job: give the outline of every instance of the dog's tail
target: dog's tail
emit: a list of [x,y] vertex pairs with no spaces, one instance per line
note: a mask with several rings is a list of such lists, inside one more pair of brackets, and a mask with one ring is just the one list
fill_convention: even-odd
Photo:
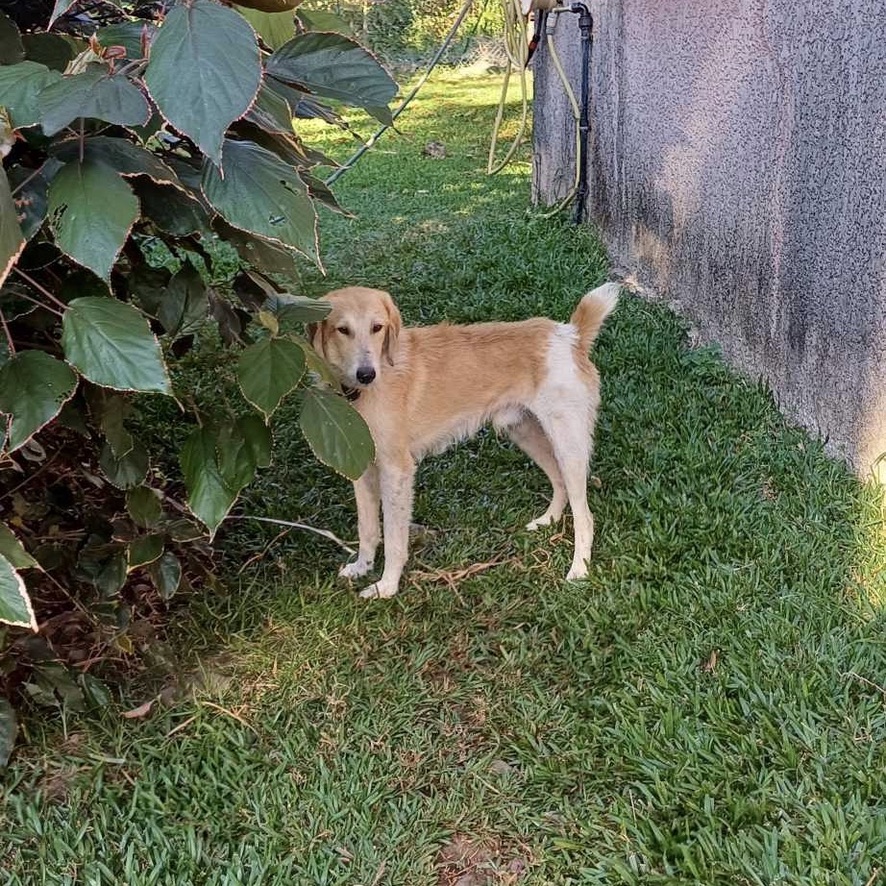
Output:
[[582,353],[587,354],[598,335],[607,316],[613,311],[617,304],[620,287],[619,283],[611,282],[600,286],[585,295],[576,308],[569,322],[579,330],[579,346]]

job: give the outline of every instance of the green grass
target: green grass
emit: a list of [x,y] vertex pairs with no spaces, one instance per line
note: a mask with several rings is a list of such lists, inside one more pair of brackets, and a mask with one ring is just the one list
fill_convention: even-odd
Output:
[[[333,578],[341,553],[324,539],[235,522],[219,541],[232,576],[254,555],[228,594],[206,591],[182,617],[177,643],[205,664],[194,695],[137,722],[115,716],[66,722],[64,736],[34,723],[7,776],[0,820],[6,883],[392,884],[404,886],[493,883],[871,884],[883,881],[886,855],[886,664],[883,524],[874,489],[861,486],[802,432],[786,426],[762,387],[733,375],[711,349],[689,350],[682,322],[662,308],[627,295],[601,335],[595,357],[605,381],[590,495],[598,530],[590,580],[578,586],[564,583],[572,545],[555,530],[532,535],[519,528],[545,506],[545,479],[522,455],[489,434],[421,466],[415,519],[427,528],[400,597],[367,604]],[[528,213],[528,164],[524,161],[492,180],[482,172],[497,86],[493,80],[437,78],[403,121],[404,136],[389,138],[340,182],[339,195],[357,218],[323,218],[327,278],[311,273],[304,288],[314,294],[347,282],[390,287],[411,323],[520,318],[540,313],[565,320],[582,293],[606,277],[606,258],[592,232]],[[276,429],[276,464],[245,498],[242,512],[302,520],[354,538],[349,485],[313,464],[288,412]],[[342,157],[352,148],[347,136],[325,133],[317,141]],[[447,145],[446,160],[424,158],[420,150],[431,138]],[[494,559],[500,564],[451,583],[446,576]]]

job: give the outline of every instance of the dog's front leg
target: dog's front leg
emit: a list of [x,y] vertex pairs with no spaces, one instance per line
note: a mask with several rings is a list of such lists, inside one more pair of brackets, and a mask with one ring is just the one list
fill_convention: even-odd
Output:
[[412,507],[415,464],[408,455],[400,464],[380,466],[379,476],[384,528],[384,571],[378,582],[361,591],[362,598],[388,598],[396,594],[401,576],[408,557],[408,538]]
[[359,545],[358,556],[354,562],[344,565],[339,572],[339,576],[350,579],[361,577],[372,569],[380,537],[379,514],[380,500],[378,468],[372,464],[354,484],[357,513]]

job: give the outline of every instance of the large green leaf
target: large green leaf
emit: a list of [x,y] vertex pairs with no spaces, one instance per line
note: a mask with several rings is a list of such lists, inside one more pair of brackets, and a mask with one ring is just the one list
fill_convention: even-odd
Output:
[[17,733],[17,723],[15,710],[6,698],[0,697],[0,768],[6,767],[15,744]]
[[182,336],[195,331],[207,319],[208,305],[206,287],[199,273],[190,263],[186,262],[172,278],[158,305],[157,316],[167,333],[174,336]]
[[45,134],[52,135],[62,130],[78,118],[92,118],[123,126],[145,125],[148,121],[151,113],[147,100],[139,88],[124,75],[111,73],[105,65],[90,65],[84,72],[64,77],[46,86],[38,96],[41,112],[41,121]]
[[27,33],[22,35],[22,41],[27,59],[45,66],[56,72],[62,73],[66,70],[68,65],[86,46],[83,42],[69,35],[41,32],[43,33]]
[[0,65],[11,65],[16,64],[24,60],[24,49],[19,31],[16,25],[7,15],[0,13]]
[[14,568],[19,569],[39,567],[39,563],[27,552],[21,542],[5,524],[0,523],[0,555],[4,556]]
[[253,460],[257,468],[268,468],[271,462],[272,439],[269,427],[255,413],[240,417],[237,421],[237,427],[251,452]]
[[125,48],[127,58],[131,60],[143,58],[142,48],[144,44],[150,45],[157,31],[157,27],[152,23],[142,20],[126,21],[106,26],[98,30],[95,35],[98,42],[104,47],[121,46]]
[[281,324],[317,322],[325,318],[331,310],[331,302],[305,296],[296,296],[285,293],[276,293],[268,297],[263,308],[273,313],[277,317]]
[[58,162],[50,157],[37,172],[24,166],[14,166],[9,169],[9,184],[15,192],[15,206],[17,211],[22,233],[28,241],[41,229],[48,210],[48,195],[49,181],[59,167]]
[[38,349],[18,352],[0,368],[0,412],[11,416],[8,446],[11,451],[20,447],[59,413],[63,405],[73,394],[77,385],[77,377],[67,364]]
[[295,35],[294,11],[272,12],[266,12],[256,9],[249,9],[244,6],[236,5],[235,7],[238,11],[251,25],[271,49],[276,49],[284,44]]
[[216,167],[207,161],[203,170],[203,191],[210,204],[234,227],[261,236],[298,250],[318,262],[317,217],[313,202],[304,183],[295,170],[271,152],[251,142],[225,140],[224,178]]
[[56,0],[47,27],[50,29],[57,19],[69,11],[79,0]]
[[31,61],[26,61],[13,65],[0,66],[0,105],[8,110],[13,124],[17,129],[36,125],[40,122],[41,110],[38,100],[38,94],[48,85],[60,79],[60,73],[50,70],[44,65]]
[[167,551],[156,561],[150,564],[148,571],[162,599],[168,600],[174,595],[180,584],[182,576],[182,568],[179,559],[172,553]]
[[189,137],[217,164],[221,162],[223,136],[228,126],[245,113],[255,98],[261,82],[262,71],[259,51],[254,31],[241,15],[210,0],[194,0],[187,4],[180,4],[170,11],[154,39],[145,76],[147,88],[164,117],[178,130]]
[[127,510],[135,523],[140,527],[149,528],[156,525],[161,518],[163,513],[162,505],[157,492],[148,486],[141,485],[128,490],[126,500]]
[[149,458],[147,452],[139,441],[134,441],[131,449],[121,456],[117,457],[108,443],[104,444],[101,451],[99,462],[102,469],[111,484],[120,489],[131,489],[143,483],[147,474],[149,466]]
[[139,205],[128,184],[109,166],[91,159],[68,162],[52,180],[49,190],[49,217],[58,247],[76,262],[91,270],[105,281],[109,281],[111,269],[131,230],[139,215]]
[[358,479],[375,458],[375,447],[368,427],[363,419],[343,397],[324,389],[312,388],[305,392],[304,401],[300,417],[300,427],[313,452],[320,461],[352,480]]
[[178,238],[207,229],[209,225],[209,220],[200,203],[185,191],[171,185],[158,183],[146,177],[139,177],[132,182],[133,189],[140,202],[142,214],[160,229]]
[[19,574],[5,556],[0,555],[0,622],[37,631],[37,625],[34,612],[24,582]]
[[316,32],[296,36],[271,55],[266,66],[268,74],[278,79],[304,88],[311,93],[340,101],[347,104],[364,108],[375,116],[395,97],[398,86],[376,59],[355,41],[339,34]]
[[3,283],[25,246],[26,242],[18,218],[18,213],[12,195],[5,171],[0,166],[0,286]]
[[[123,176],[133,176],[146,175],[155,182],[174,185],[179,188],[183,187],[175,171],[165,162],[152,152],[123,138],[103,136],[95,136],[85,140],[82,147],[84,158],[101,162]],[[79,158],[81,147],[79,140],[73,141],[69,140],[51,148],[52,152],[56,158],[64,162],[72,161]]]
[[240,257],[251,265],[267,273],[278,274],[289,281],[298,282],[300,278],[298,262],[301,258],[297,253],[281,245],[275,244],[264,238],[248,234],[229,225],[221,217],[216,217],[212,223],[213,229],[217,231],[221,237],[233,245]]
[[237,372],[238,383],[245,398],[267,417],[272,414],[286,395],[294,389],[304,374],[306,365],[303,352],[296,344],[285,339],[270,338],[254,344],[243,350],[238,361]]
[[127,547],[127,567],[128,571],[151,563],[159,559],[164,550],[165,537],[162,533],[137,536]]
[[238,496],[239,489],[231,487],[222,475],[217,457],[218,434],[212,428],[204,427],[193,432],[184,444],[180,454],[180,460],[188,494],[188,505],[192,512],[208,529],[212,537]]
[[171,393],[170,383],[157,340],[152,333],[145,316],[134,307],[109,297],[83,297],[70,302],[63,318],[62,345],[66,358],[85,377],[94,383],[118,390]]

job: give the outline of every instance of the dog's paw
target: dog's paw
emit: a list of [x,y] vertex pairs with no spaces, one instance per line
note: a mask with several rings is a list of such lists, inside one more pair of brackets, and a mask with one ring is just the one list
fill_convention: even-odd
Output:
[[359,596],[364,599],[384,599],[393,597],[397,592],[397,587],[384,585],[380,581],[367,587],[360,592]]
[[540,528],[548,526],[559,521],[559,517],[548,513],[546,513],[526,524],[526,530],[530,531],[534,531]]
[[372,561],[361,560],[359,558],[355,562],[346,564],[339,569],[339,576],[346,579],[352,579],[359,578],[365,575],[371,570],[373,565]]
[[572,566],[567,574],[566,579],[568,581],[582,581],[587,579],[589,571],[587,565],[583,563],[581,566]]

